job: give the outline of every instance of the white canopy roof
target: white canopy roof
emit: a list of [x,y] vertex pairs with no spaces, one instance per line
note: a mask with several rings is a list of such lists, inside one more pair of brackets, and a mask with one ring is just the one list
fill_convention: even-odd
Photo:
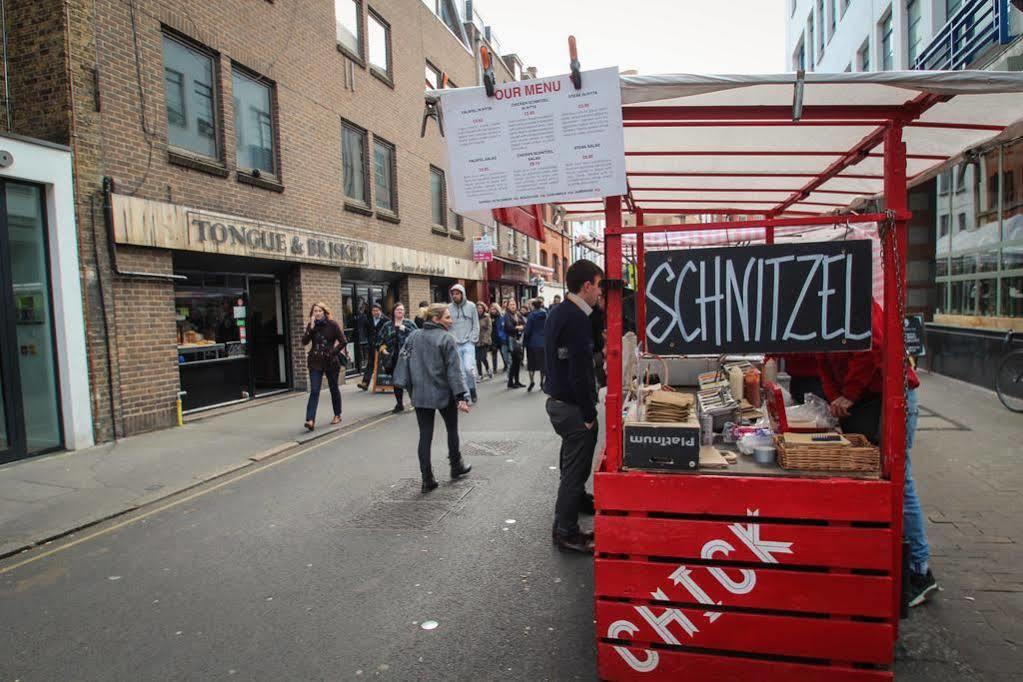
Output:
[[[859,198],[881,193],[883,182],[882,131],[886,121],[898,115],[907,120],[903,136],[907,146],[907,176],[919,179],[961,153],[1023,124],[1023,73],[976,71],[933,72],[909,71],[835,74],[807,73],[802,83],[802,118],[793,122],[797,74],[711,76],[683,74],[621,77],[627,171],[632,203],[637,208],[661,212],[814,215],[842,210]],[[570,220],[603,216],[601,199],[566,203]]]

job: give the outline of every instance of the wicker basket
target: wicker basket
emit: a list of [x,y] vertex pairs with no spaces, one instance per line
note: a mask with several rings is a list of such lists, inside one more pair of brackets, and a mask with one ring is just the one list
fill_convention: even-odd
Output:
[[782,469],[816,471],[850,471],[876,473],[880,470],[880,453],[878,448],[872,445],[866,437],[858,434],[843,434],[852,444],[848,446],[840,446],[819,444],[785,444],[783,436],[775,436],[774,440],[777,453],[777,462]]

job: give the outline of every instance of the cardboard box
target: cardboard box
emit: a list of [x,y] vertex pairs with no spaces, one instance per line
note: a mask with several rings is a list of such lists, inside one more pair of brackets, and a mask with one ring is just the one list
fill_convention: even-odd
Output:
[[624,424],[623,466],[629,469],[670,471],[675,472],[695,472],[699,469],[700,429],[698,422],[690,421],[683,423],[628,422]]

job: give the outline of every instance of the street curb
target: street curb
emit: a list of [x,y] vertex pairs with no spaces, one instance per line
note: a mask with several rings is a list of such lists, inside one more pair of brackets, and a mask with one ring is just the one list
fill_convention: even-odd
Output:
[[294,439],[283,442],[273,447],[251,456],[247,460],[224,467],[216,471],[203,474],[194,482],[180,488],[169,490],[165,494],[128,506],[121,510],[96,519],[88,520],[69,529],[27,543],[10,550],[0,553],[1,561],[86,529],[136,511],[206,484],[210,482],[256,465],[274,456],[279,455],[290,450],[308,445],[325,436],[339,434],[358,426],[391,415],[390,410],[361,418],[314,434],[302,441]]

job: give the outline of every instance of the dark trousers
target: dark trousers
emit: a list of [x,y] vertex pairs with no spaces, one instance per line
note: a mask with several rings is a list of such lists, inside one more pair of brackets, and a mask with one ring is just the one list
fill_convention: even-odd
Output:
[[326,375],[328,386],[330,391],[333,410],[335,416],[340,416],[342,409],[341,395],[339,387],[339,380],[340,368],[328,370],[310,369],[310,393],[307,404],[306,415],[306,421],[315,421],[322,384],[322,380]]
[[366,365],[363,373],[362,384],[369,385],[373,376],[375,353],[373,349],[368,346],[364,346],[362,352],[362,356],[366,361]]
[[866,394],[859,401],[849,408],[849,417],[840,419],[840,423],[843,432],[860,434],[865,436],[875,445],[879,444],[882,410],[882,401],[880,395]]
[[435,412],[439,412],[446,428],[449,461],[452,465],[456,464],[461,460],[458,430],[458,413],[456,401],[453,397],[449,404],[444,408],[437,410],[426,408],[416,408],[416,415],[419,428],[419,436],[418,455],[423,478],[432,478],[431,448],[434,431],[435,417]]
[[396,401],[396,405],[403,408],[404,389],[397,387],[393,387],[394,396]]
[[570,535],[579,532],[578,518],[580,506],[585,494],[585,484],[592,471],[593,459],[598,439],[598,430],[596,422],[591,430],[584,423],[581,410],[578,406],[553,399],[548,399],[546,407],[553,428],[562,441],[560,452],[560,466],[561,474],[555,510],[554,529],[563,535]]
[[521,346],[516,350],[509,350],[511,364],[508,373],[508,385],[510,386],[521,383],[520,378],[520,372],[523,356],[523,351]]
[[790,378],[789,392],[795,402],[802,405],[805,401],[804,395],[808,393],[816,395],[826,400],[822,383],[819,377],[815,376],[808,377],[796,376]]
[[[491,370],[488,360],[488,354],[489,346],[475,346],[477,373],[481,379],[484,375],[483,371],[485,368],[489,374]],[[496,369],[496,363],[495,361],[494,369]]]
[[[500,351],[500,347],[497,345],[490,345],[490,351],[492,371],[496,374],[498,371],[498,358]],[[507,369],[507,365],[505,368]]]

